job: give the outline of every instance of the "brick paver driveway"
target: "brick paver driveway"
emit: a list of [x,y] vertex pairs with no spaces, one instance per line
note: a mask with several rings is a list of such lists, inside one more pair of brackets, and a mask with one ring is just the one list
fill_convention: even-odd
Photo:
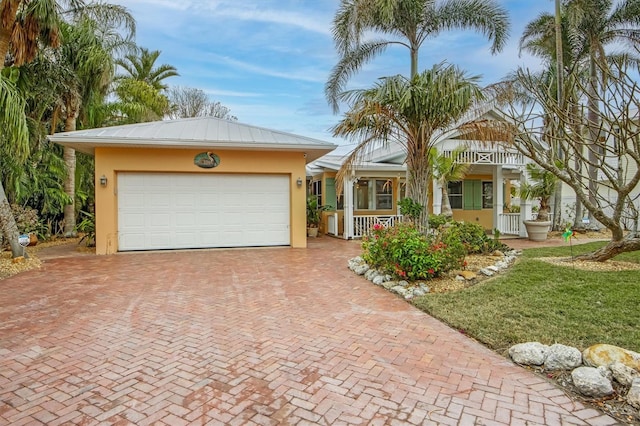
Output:
[[311,242],[309,249],[212,250],[72,257],[46,260],[43,268],[0,281],[0,424],[30,424],[261,424],[483,424],[615,424],[614,420],[569,399],[561,390],[415,309],[406,302],[350,273],[345,260],[358,252],[358,243],[323,238]]

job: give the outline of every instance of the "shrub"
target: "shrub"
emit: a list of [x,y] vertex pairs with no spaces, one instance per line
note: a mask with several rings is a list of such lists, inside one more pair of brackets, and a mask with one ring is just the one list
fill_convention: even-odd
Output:
[[467,222],[454,222],[448,227],[443,230],[445,240],[455,240],[460,241],[463,245],[467,254],[489,253],[497,250],[501,250],[507,247],[498,240],[487,235],[483,227],[479,224]]
[[11,207],[19,233],[23,234],[32,233],[38,235],[39,238],[42,238],[43,225],[36,210],[30,207],[16,204],[12,204]]
[[412,224],[401,223],[389,228],[385,228],[379,225],[375,226],[371,235],[364,238],[362,245],[364,251],[363,258],[368,264],[396,277],[411,280],[432,279],[462,265],[464,258],[464,246],[454,238],[441,238],[448,236],[444,234],[437,234],[426,236],[418,231]]
[[406,197],[408,198],[404,198],[397,203],[400,208],[401,214],[410,220],[413,221],[418,218],[419,218],[424,208],[424,206],[410,198]]
[[429,220],[429,224],[430,228],[438,229],[439,228],[447,223],[451,222],[451,219],[450,219],[445,216],[441,214],[439,215],[430,215]]

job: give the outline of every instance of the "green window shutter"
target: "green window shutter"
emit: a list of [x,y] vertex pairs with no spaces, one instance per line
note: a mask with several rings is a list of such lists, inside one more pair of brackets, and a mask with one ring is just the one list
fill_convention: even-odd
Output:
[[337,196],[336,198],[335,178],[327,178],[325,181],[325,206],[330,210],[336,210],[336,204]]
[[480,180],[465,180],[463,183],[463,194],[464,210],[480,210],[482,206],[482,188]]

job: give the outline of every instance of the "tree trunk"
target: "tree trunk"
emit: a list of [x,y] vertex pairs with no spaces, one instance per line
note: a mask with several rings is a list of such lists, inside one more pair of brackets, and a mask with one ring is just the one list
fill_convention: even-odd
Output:
[[15,258],[22,256],[28,257],[24,247],[21,246],[18,241],[19,232],[10,206],[8,201],[1,180],[0,182],[0,227],[2,231],[2,234],[11,247],[12,257]]
[[447,218],[447,219],[451,219],[453,216],[453,214],[448,195],[447,184],[446,182],[442,187],[442,199],[441,214]]
[[76,157],[74,148],[64,147],[63,156],[67,170],[67,176],[64,182],[64,187],[65,193],[70,197],[71,203],[64,206],[64,237],[73,237],[77,234],[75,229],[76,225],[75,202],[75,179]]
[[[67,170],[67,176],[64,183],[64,190],[71,200],[70,204],[64,206],[64,237],[73,237],[77,236],[76,227],[75,196],[75,181],[76,159],[75,149],[64,146],[63,156]],[[80,101],[79,97],[72,94],[67,99],[65,103],[66,108],[65,131],[75,131],[77,118],[79,113]]]
[[[600,158],[599,123],[598,84],[598,77],[594,54],[593,52],[590,62],[590,72],[588,92],[588,106],[587,119],[590,147],[589,145],[588,159],[590,164],[588,169],[589,184],[589,202],[593,205],[597,205],[597,198],[598,186],[597,177],[598,170],[596,165]],[[589,213],[589,228],[599,228],[591,211]]]
[[556,231],[561,230],[563,224],[562,223],[562,183],[563,182],[559,181],[556,186],[554,194],[553,213],[553,220],[552,229]]
[[605,246],[592,253],[576,256],[574,260],[582,260],[603,262],[612,258],[622,253],[640,250],[640,238],[636,236],[631,238],[625,238],[618,240],[612,240]]
[[420,152],[407,154],[407,196],[424,207],[419,217],[416,221],[416,225],[421,231],[425,231],[429,228],[428,218],[429,220],[428,201],[428,191],[430,180],[430,176],[428,162],[428,158]]
[[[4,0],[9,2],[9,7],[6,14],[7,21],[5,25],[0,25],[0,72],[5,68],[5,59],[9,50],[10,43],[10,39],[15,23],[16,14],[21,1],[16,1]],[[4,1],[0,0],[0,5],[4,7],[5,6]]]

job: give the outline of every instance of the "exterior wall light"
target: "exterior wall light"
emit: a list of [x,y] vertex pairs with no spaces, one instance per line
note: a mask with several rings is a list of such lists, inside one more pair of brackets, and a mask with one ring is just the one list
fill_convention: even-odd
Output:
[[102,187],[106,187],[108,182],[107,177],[103,174],[100,178],[99,180],[100,184]]
[[297,181],[296,182],[297,186],[300,187],[301,187],[303,182],[301,178],[302,177],[298,177]]

